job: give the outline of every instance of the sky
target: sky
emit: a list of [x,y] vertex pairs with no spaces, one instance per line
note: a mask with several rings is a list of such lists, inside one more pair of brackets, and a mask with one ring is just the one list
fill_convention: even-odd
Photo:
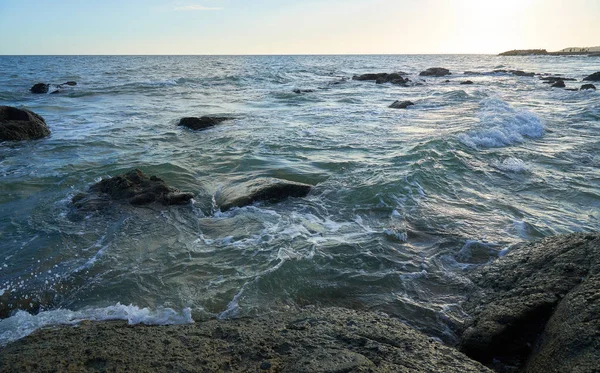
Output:
[[569,47],[591,47],[600,45],[600,0],[210,0],[0,0],[0,54],[18,55],[73,54],[245,54],[426,54],[467,53],[496,54],[507,50],[538,48],[554,51]]

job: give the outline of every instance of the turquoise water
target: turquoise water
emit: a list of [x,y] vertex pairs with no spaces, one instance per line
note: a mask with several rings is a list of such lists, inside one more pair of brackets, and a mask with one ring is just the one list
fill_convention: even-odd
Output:
[[[566,86],[578,88],[583,77],[598,70],[597,59],[584,57],[410,56],[116,56],[24,57],[0,56],[0,105],[23,106],[43,116],[51,129],[51,137],[31,142],[0,142],[0,302],[14,316],[0,321],[0,342],[15,339],[42,325],[83,319],[124,318],[155,323],[185,322],[211,317],[236,317],[309,305],[350,307],[383,311],[449,342],[455,337],[448,325],[463,320],[459,304],[470,285],[464,273],[497,257],[501,250],[517,242],[573,231],[598,231],[600,222],[600,92],[552,89],[535,77],[519,77],[507,74],[464,75],[464,71],[488,72],[495,69],[516,69],[578,78]],[[196,194],[193,205],[178,207],[150,206],[139,208],[122,206],[104,213],[74,214],[69,199],[99,180],[134,168],[162,177],[172,186]],[[308,197],[220,212],[214,207],[213,196],[230,183],[261,176],[276,177],[316,185]],[[406,71],[412,81],[423,84],[407,87],[348,80],[356,73]],[[210,114],[234,115],[236,119],[197,133],[177,126],[178,118]],[[73,79],[79,84],[56,95],[32,95],[27,88],[38,82],[60,83]],[[451,69],[453,76],[419,79],[418,72],[435,65]],[[410,100],[417,104],[404,111],[387,108],[394,100]],[[315,90],[297,95],[293,89]],[[476,84],[459,85],[468,78]]]

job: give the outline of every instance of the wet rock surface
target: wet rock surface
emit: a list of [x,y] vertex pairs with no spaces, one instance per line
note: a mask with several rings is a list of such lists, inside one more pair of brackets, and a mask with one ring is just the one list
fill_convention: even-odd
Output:
[[188,203],[193,197],[193,193],[185,193],[170,187],[161,179],[155,176],[148,177],[141,170],[136,169],[108,179],[104,179],[90,187],[87,193],[81,193],[72,198],[72,202],[75,207],[79,209],[90,210],[100,210],[106,207],[112,202],[121,202],[133,205],[143,205],[156,202],[166,205],[178,205]]
[[278,202],[289,197],[304,197],[311,191],[312,185],[274,178],[259,178],[249,181],[243,182],[226,187],[217,194],[216,199],[217,204],[222,211],[226,211],[234,207],[241,207],[246,206],[258,201]]
[[203,130],[217,125],[222,122],[235,119],[231,117],[203,116],[201,117],[185,117],[181,119],[177,125],[182,126],[195,130]]
[[563,80],[560,80],[556,81],[553,85],[552,83],[551,87],[556,88],[565,88],[566,86]]
[[36,94],[43,94],[48,92],[49,90],[49,86],[51,85],[44,83],[36,83],[38,84],[34,84],[30,89],[30,92]]
[[600,71],[595,73],[594,73],[588,76],[583,79],[585,81],[600,81]]
[[460,82],[461,85],[469,85],[474,84],[474,82],[469,80],[465,81]]
[[442,76],[451,75],[451,73],[448,69],[436,67],[432,68],[430,68],[424,71],[419,74],[421,76],[433,76],[438,77]]
[[227,371],[238,372],[477,372],[493,372],[459,352],[423,335],[395,319],[371,312],[362,312],[339,308],[310,309],[232,320],[211,320],[188,325],[164,326],[129,326],[124,322],[82,323],[75,327],[55,327],[39,331],[0,350],[0,371],[146,371],[211,372]]
[[379,84],[389,83],[399,85],[404,85],[410,81],[410,79],[402,77],[408,74],[402,72],[397,72],[393,73],[373,73],[358,75],[353,76],[352,80],[363,81],[374,81]]
[[596,90],[596,86],[592,84],[585,84],[581,86],[580,90],[586,90],[590,89],[592,90]]
[[398,101],[400,100],[396,101],[389,106],[390,108],[399,109],[405,109],[416,104],[410,101]]
[[562,236],[555,236],[514,249],[504,257],[469,274],[477,289],[462,306],[471,318],[461,340],[460,349],[469,356],[502,372],[517,372],[525,365],[525,372],[594,372],[600,365],[600,290],[600,234],[580,233]]
[[43,118],[37,114],[29,110],[6,106],[0,106],[0,141],[3,140],[12,141],[37,139],[45,137],[49,135],[50,131]]

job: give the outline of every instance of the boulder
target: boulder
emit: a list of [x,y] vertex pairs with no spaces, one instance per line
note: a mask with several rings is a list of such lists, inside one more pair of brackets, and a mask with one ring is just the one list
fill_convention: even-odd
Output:
[[174,188],[169,187],[163,180],[155,176],[149,177],[139,170],[135,169],[128,172],[108,179],[104,179],[90,187],[87,193],[82,193],[77,195],[72,198],[72,202],[75,207],[79,209],[90,210],[99,210],[105,207],[112,202],[120,202],[138,206],[156,202],[166,205],[178,205],[188,203],[193,197],[193,193],[184,193]]
[[49,90],[49,84],[41,83],[37,83],[30,88],[30,92],[32,93],[39,94],[43,94],[48,92]]
[[302,310],[292,310],[285,312],[273,312],[257,317],[220,320],[213,319],[182,325],[164,325],[160,326],[128,325],[126,321],[84,322],[76,326],[60,326],[44,329],[0,349],[0,371],[13,372],[37,371],[42,372],[118,371],[155,372],[292,372],[305,373],[380,372],[418,373],[435,372],[494,373],[489,369],[459,352],[411,328],[397,319],[373,312],[333,308],[318,309],[313,307]]
[[293,92],[297,94],[307,93],[311,93],[315,91],[311,89],[303,89],[305,90],[298,89],[294,89]]
[[401,101],[397,100],[389,106],[390,108],[399,109],[405,109],[409,107],[410,106],[415,105],[413,102],[409,101]]
[[463,305],[463,309],[470,317],[460,343],[460,350],[476,360],[488,365],[495,364],[499,371],[519,370],[527,362],[525,372],[592,372],[600,366],[600,346],[597,342],[600,335],[600,296],[600,234],[577,233],[568,235],[551,237],[513,249],[505,256],[488,265],[474,271],[469,275],[476,288]]
[[594,73],[588,76],[583,79],[585,81],[600,81],[600,71],[595,73]]
[[565,88],[566,85],[565,84],[563,80],[560,80],[556,81],[553,85],[552,83],[551,87],[558,88]]
[[357,76],[353,76],[352,80],[365,81],[369,81],[374,80],[377,84],[390,83],[400,85],[404,85],[411,80],[402,76],[407,74],[403,72],[397,72],[395,73],[375,73],[365,74]]
[[50,131],[43,118],[37,114],[25,109],[20,109],[8,106],[0,106],[0,140],[5,140],[12,141],[38,139],[49,135]]
[[203,117],[185,117],[181,119],[178,124],[180,126],[184,126],[194,130],[203,130],[215,126],[220,123],[224,121],[230,120],[234,119],[231,117],[201,116]]
[[474,82],[469,80],[465,81],[459,83],[462,85],[469,85],[474,84]]
[[450,71],[449,70],[444,68],[434,67],[435,68],[430,68],[424,71],[419,74],[421,76],[434,76],[438,77],[447,75],[451,75]]
[[596,90],[596,89],[595,85],[591,84],[585,84],[581,86],[580,90],[586,90],[590,89],[592,90]]
[[259,178],[227,187],[217,193],[216,200],[217,204],[223,212],[234,207],[241,207],[246,206],[258,201],[278,202],[289,197],[304,197],[311,191],[312,185],[274,178]]

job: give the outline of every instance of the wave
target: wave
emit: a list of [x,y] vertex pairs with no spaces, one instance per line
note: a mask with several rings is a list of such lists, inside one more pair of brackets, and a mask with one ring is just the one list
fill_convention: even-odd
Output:
[[523,160],[518,158],[510,157],[505,159],[501,162],[497,161],[492,162],[492,167],[493,167],[501,171],[514,172],[518,173],[520,172],[524,172],[528,171],[528,167]]
[[157,325],[189,324],[195,322],[192,318],[190,308],[185,308],[179,312],[169,308],[158,308],[153,310],[132,305],[127,305],[118,304],[102,308],[89,308],[78,311],[72,311],[65,309],[46,311],[33,315],[25,311],[19,311],[14,315],[0,321],[0,347],[9,343],[25,337],[37,330],[46,326],[55,325],[73,325],[86,320],[92,321],[125,320],[131,325],[138,324]]
[[508,103],[496,98],[484,99],[481,103],[481,109],[478,116],[484,128],[461,134],[457,137],[462,143],[474,149],[483,148],[501,147],[523,142],[528,138],[539,138],[544,135],[545,129],[541,120],[534,114],[524,110],[517,110],[511,107]]

